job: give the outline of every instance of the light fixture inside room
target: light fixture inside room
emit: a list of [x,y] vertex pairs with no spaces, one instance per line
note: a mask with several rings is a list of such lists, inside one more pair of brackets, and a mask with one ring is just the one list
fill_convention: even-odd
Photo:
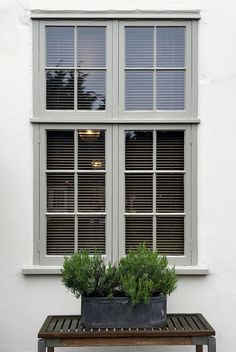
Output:
[[80,130],[79,133],[80,138],[83,140],[89,140],[89,141],[98,139],[100,136],[100,131],[98,130]]
[[93,168],[97,169],[102,168],[102,161],[100,160],[92,160],[91,165]]

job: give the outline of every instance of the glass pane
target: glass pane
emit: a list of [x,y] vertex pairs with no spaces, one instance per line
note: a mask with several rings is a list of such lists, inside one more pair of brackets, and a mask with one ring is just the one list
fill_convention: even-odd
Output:
[[185,106],[185,71],[174,70],[172,71],[164,70],[157,72],[157,110],[184,110]]
[[184,255],[184,216],[157,216],[156,221],[156,246],[160,254],[169,255]]
[[74,27],[56,26],[47,26],[46,29],[46,67],[74,67]]
[[106,67],[106,43],[105,34],[106,27],[78,27],[77,56],[78,54],[78,67]]
[[78,218],[78,250],[87,250],[92,255],[95,251],[105,255],[105,216],[81,217],[80,215]]
[[61,255],[72,254],[74,251],[74,216],[47,216],[47,255]]
[[126,253],[130,250],[132,249],[136,249],[137,248],[139,244],[145,243],[147,247],[147,248],[152,249],[153,247],[153,218],[148,216],[143,217],[135,216],[126,216],[126,220],[125,229],[126,233],[125,237],[125,241]]
[[153,211],[153,174],[125,174],[126,202],[126,212],[131,213],[148,213]]
[[87,173],[85,174],[78,174],[78,212],[105,212],[105,174],[92,174]]
[[74,169],[74,131],[47,131],[47,169],[59,169],[57,170],[66,169]]
[[105,131],[97,130],[80,130],[78,133],[78,169],[95,170],[105,169]]
[[105,110],[106,82],[106,70],[96,71],[95,70],[89,71],[84,71],[78,70],[78,89],[77,96],[78,110]]
[[153,110],[153,71],[140,71],[136,70],[134,71],[126,71],[126,76],[125,99],[125,110]]
[[46,109],[51,110],[70,110],[74,109],[74,71],[56,70],[46,71]]
[[125,55],[126,67],[153,67],[153,27],[125,27],[125,34],[126,38],[125,43]]
[[156,166],[157,170],[184,170],[184,131],[157,131],[157,139],[156,162]]
[[169,213],[173,213],[184,212],[184,174],[157,174],[156,179],[156,212]]
[[74,174],[56,174],[47,174],[47,212],[74,212]]
[[153,168],[153,131],[125,131],[126,141],[125,145],[126,149],[125,153],[125,158],[126,170],[149,170]]
[[157,30],[157,66],[162,67],[184,67],[185,63],[185,27],[158,27]]

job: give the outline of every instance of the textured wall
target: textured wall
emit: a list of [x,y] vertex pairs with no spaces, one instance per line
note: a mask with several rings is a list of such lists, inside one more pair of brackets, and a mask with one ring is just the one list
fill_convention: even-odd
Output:
[[[203,312],[217,330],[217,344],[218,352],[234,351],[234,316],[236,309],[235,248],[236,244],[235,219],[236,169],[236,109],[235,105],[236,87],[236,50],[235,1],[187,0],[129,0],[107,0],[79,2],[75,0],[0,0],[0,95],[1,99],[0,124],[0,244],[1,251],[0,262],[0,350],[6,352],[29,352],[36,351],[36,332],[47,314],[79,313],[79,303],[62,287],[59,276],[22,276],[21,271],[23,264],[32,264],[33,223],[32,216],[33,203],[32,196],[33,185],[32,164],[32,127],[29,120],[32,116],[32,25],[29,14],[32,9],[70,10],[189,10],[200,9],[202,18],[199,24],[199,116],[201,120],[198,132],[198,153],[199,157],[198,180],[198,203],[199,263],[209,265],[210,273],[207,277],[180,277],[177,290],[169,299],[169,311],[184,312]],[[190,351],[189,347],[180,350]]]

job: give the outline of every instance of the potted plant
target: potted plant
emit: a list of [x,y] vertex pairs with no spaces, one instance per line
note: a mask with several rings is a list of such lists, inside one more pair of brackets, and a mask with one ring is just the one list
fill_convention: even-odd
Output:
[[82,297],[81,306],[81,325],[88,327],[95,327],[99,328],[108,327],[153,327],[165,324],[166,316],[166,296],[173,292],[176,287],[177,278],[174,268],[170,268],[166,257],[159,255],[157,251],[152,251],[146,248],[145,245],[140,245],[136,250],[132,250],[116,264],[106,266],[101,255],[97,254],[91,256],[85,251],[80,251],[65,259],[62,270],[62,280],[64,285],[77,297]]

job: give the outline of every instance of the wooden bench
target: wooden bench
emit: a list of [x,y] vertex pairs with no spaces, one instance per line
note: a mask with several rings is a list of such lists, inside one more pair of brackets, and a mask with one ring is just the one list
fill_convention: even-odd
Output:
[[84,347],[129,346],[184,345],[191,345],[196,346],[196,352],[202,352],[204,344],[208,346],[208,352],[216,352],[215,334],[214,330],[203,316],[202,314],[168,314],[166,325],[160,328],[146,329],[145,328],[115,329],[111,328],[107,329],[91,329],[80,327],[80,316],[48,316],[38,334],[38,352],[53,352],[55,347]]

